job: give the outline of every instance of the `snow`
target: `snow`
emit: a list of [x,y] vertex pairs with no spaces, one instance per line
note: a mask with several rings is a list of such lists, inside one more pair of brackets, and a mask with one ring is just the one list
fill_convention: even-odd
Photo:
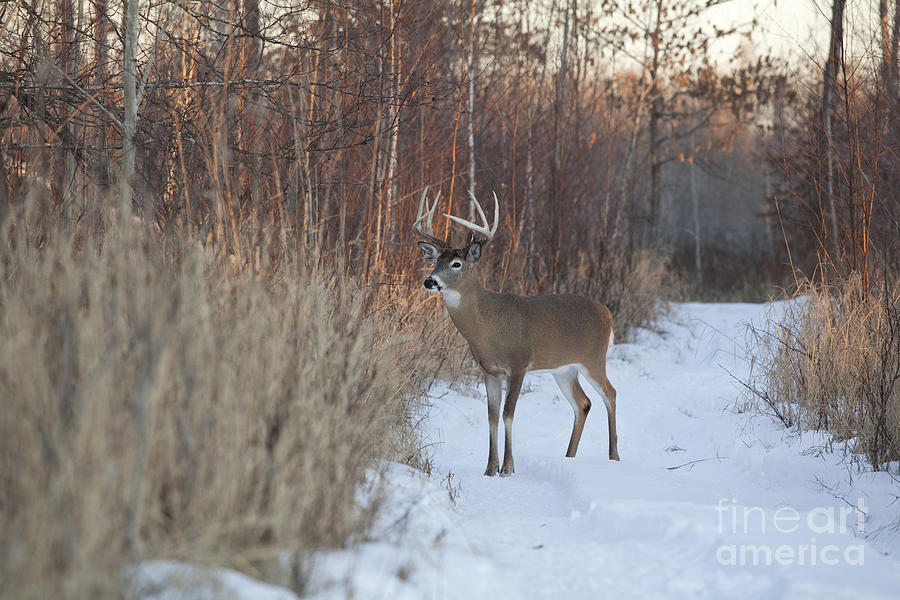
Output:
[[[371,471],[360,502],[384,501],[371,536],[347,549],[317,554],[304,589],[316,600],[359,599],[634,598],[860,599],[896,598],[900,587],[900,486],[894,476],[862,469],[819,433],[786,431],[767,417],[742,409],[740,381],[748,377],[746,323],[763,324],[767,310],[779,310],[779,305],[678,304],[660,334],[642,330],[634,342],[613,347],[607,372],[618,393],[619,463],[607,459],[607,427],[603,404],[597,394],[575,459],[564,458],[572,425],[573,413],[549,374],[528,375],[516,411],[515,476],[484,478],[488,444],[486,397],[482,383],[460,390],[438,381],[431,389],[426,427],[433,449],[433,477],[391,462]],[[231,597],[242,600],[294,600],[291,591],[258,583],[234,572],[161,562],[141,565],[136,579],[142,600]]]
[[[609,377],[618,392],[618,435],[621,463],[607,460],[607,429],[603,403],[597,394],[575,459],[564,459],[573,413],[549,374],[529,375],[516,409],[515,476],[484,478],[488,437],[484,385],[460,391],[438,382],[432,387],[427,429],[434,446],[434,479],[395,464],[378,474],[389,482],[385,513],[370,542],[320,556],[310,586],[319,598],[701,598],[895,598],[900,584],[900,538],[894,526],[900,518],[899,487],[890,475],[862,470],[841,453],[828,453],[826,435],[786,431],[766,417],[740,411],[740,380],[747,377],[746,323],[761,324],[770,305],[726,304],[678,304],[661,334],[641,331],[635,343],[615,345],[609,356]],[[450,473],[450,485],[438,481]]]
[[148,600],[297,600],[297,596],[287,589],[259,582],[241,573],[228,569],[203,567],[176,561],[159,561],[144,561],[128,575],[127,582],[126,596]]

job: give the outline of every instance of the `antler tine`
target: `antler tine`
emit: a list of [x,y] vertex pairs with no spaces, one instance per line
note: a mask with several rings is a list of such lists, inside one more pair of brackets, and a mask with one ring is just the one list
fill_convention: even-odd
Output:
[[480,204],[471,191],[470,196],[475,205],[476,209],[483,224],[480,226],[456,216],[445,214],[445,216],[457,223],[477,233],[484,235],[486,239],[480,242],[484,246],[492,240],[498,228],[499,218],[499,203],[495,193],[492,193],[495,201],[494,219],[493,224],[489,226],[488,220]]
[[[441,240],[434,235],[432,224],[435,210],[436,210],[440,196],[440,190],[437,194],[433,203],[429,206],[427,202],[427,198],[428,186],[426,186],[421,196],[418,210],[418,214],[413,227],[414,231],[431,243],[440,248],[448,247],[445,241]],[[422,226],[424,220],[425,230]]]

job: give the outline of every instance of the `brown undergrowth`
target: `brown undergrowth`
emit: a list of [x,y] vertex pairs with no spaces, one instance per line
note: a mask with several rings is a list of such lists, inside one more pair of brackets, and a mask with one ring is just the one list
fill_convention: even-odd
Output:
[[795,297],[784,305],[775,307],[765,328],[754,330],[753,371],[748,386],[750,403],[758,409],[773,415],[787,427],[829,431],[834,442],[845,443],[849,451],[876,469],[889,468],[890,462],[900,460],[900,288],[890,285],[865,288],[859,276],[852,276],[831,288],[810,284],[804,285]]
[[[419,309],[392,294],[359,286],[340,266],[322,267],[281,256],[267,267],[265,251],[244,265],[217,257],[214,251],[178,241],[140,225],[110,228],[102,236],[102,248],[74,227],[50,226],[21,214],[4,226],[0,237],[0,481],[0,595],[11,598],[92,598],[121,596],[123,568],[138,561],[163,557],[234,568],[297,588],[310,550],[341,545],[365,531],[378,504],[362,510],[354,498],[367,470],[386,458],[419,465],[424,459],[416,423],[421,386],[437,369],[418,339],[445,335],[426,320],[409,317]],[[286,571],[283,556],[294,557]]]

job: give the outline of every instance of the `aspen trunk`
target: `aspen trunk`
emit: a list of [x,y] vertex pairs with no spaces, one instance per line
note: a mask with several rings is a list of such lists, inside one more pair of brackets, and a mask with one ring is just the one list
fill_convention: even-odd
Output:
[[138,0],[127,0],[126,11],[123,16],[124,22],[124,41],[125,45],[123,83],[124,92],[123,149],[122,162],[120,174],[120,218],[124,221],[130,218],[132,202],[132,181],[134,173],[135,157],[135,138],[137,114],[136,93],[137,78],[136,73],[136,48],[138,32],[138,18],[139,4]]

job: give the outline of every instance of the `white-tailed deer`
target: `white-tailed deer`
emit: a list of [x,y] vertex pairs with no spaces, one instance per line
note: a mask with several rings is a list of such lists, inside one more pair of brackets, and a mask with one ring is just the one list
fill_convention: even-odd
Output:
[[[422,195],[414,231],[426,240],[418,242],[426,261],[435,267],[423,284],[430,292],[440,292],[452,321],[468,343],[474,358],[482,369],[488,398],[489,452],[485,475],[492,476],[498,473],[497,433],[503,378],[507,380],[507,393],[503,411],[506,444],[500,476],[513,474],[512,428],[516,403],[526,372],[550,371],[574,411],[574,422],[566,457],[575,457],[591,402],[578,380],[579,373],[602,395],[607,410],[609,437],[609,458],[618,461],[616,425],[616,392],[606,376],[606,355],[613,342],[613,327],[611,313],[604,305],[576,295],[545,295],[528,297],[506,293],[493,293],[483,288],[475,269],[484,249],[497,232],[499,205],[495,194],[494,221],[490,227],[481,205],[471,197],[482,221],[481,226],[451,215],[444,216],[470,229],[464,248],[452,248],[449,234],[445,242],[433,235],[432,223],[439,196],[427,206],[427,187]],[[476,233],[485,238],[476,240]]]

